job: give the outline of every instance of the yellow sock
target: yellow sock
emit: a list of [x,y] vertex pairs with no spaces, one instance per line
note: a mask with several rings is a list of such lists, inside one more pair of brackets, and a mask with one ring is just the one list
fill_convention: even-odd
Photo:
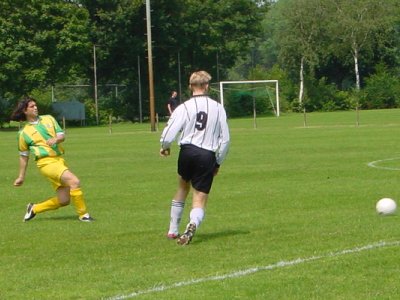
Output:
[[83,193],[79,187],[78,189],[70,190],[71,201],[72,201],[75,207],[77,213],[79,217],[80,217],[87,213],[87,210],[83,195]]
[[57,197],[54,197],[34,205],[33,207],[33,211],[35,214],[45,212],[45,211],[58,209],[61,205],[59,202]]

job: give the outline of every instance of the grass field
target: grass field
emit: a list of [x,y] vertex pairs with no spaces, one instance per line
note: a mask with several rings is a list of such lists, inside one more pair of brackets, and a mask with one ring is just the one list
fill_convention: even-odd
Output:
[[[359,127],[354,112],[316,113],[308,114],[306,128],[301,113],[258,119],[254,130],[252,119],[230,120],[232,144],[229,155],[214,183],[207,209],[206,218],[190,245],[182,247],[165,238],[169,220],[169,206],[176,187],[176,163],[178,148],[175,144],[170,158],[158,157],[160,132],[151,133],[149,124],[115,124],[111,135],[107,127],[67,129],[66,160],[73,171],[80,177],[90,211],[97,221],[83,224],[77,220],[72,206],[45,213],[26,223],[22,222],[26,203],[40,201],[53,194],[50,184],[40,176],[32,159],[24,186],[16,188],[11,185],[18,173],[18,154],[16,148],[16,132],[0,132],[1,165],[0,184],[0,299],[324,299],[398,299],[400,292],[400,236],[399,215],[382,217],[375,214],[375,203],[379,198],[390,197],[400,201],[400,110],[361,111]],[[190,206],[188,201],[185,214],[185,225]]]

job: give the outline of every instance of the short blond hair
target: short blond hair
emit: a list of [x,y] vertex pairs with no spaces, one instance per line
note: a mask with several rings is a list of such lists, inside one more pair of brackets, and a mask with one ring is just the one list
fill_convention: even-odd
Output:
[[212,78],[210,74],[205,71],[198,71],[191,74],[189,82],[190,86],[203,86],[207,84],[208,84],[211,79]]

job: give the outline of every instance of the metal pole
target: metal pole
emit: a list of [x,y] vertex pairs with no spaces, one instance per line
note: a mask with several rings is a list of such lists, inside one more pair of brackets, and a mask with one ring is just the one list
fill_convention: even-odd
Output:
[[223,91],[223,82],[221,82],[219,83],[220,87],[220,102],[223,106],[224,105],[224,101],[222,100],[224,100]]
[[141,82],[141,78],[140,61],[140,56],[138,56],[138,84],[139,102],[139,122],[142,123],[142,99]]
[[219,54],[217,50],[216,56],[217,74],[217,79],[218,83],[220,81],[219,68]]
[[149,80],[150,108],[150,115],[151,127],[151,131],[156,131],[155,122],[155,114],[154,95],[153,74],[152,50],[151,29],[151,23],[150,4],[150,0],[146,0],[146,13],[147,29],[147,33],[148,67]]
[[276,116],[279,117],[280,115],[280,109],[279,94],[279,83],[280,82],[276,81],[276,103],[277,109],[276,107],[277,111]]
[[94,43],[93,47],[93,51],[94,69],[94,94],[96,119],[96,123],[98,126],[99,122],[98,103],[97,86],[97,74],[96,57],[96,47]]
[[180,64],[181,66],[180,57],[180,51],[178,51],[178,79],[179,89],[179,93],[178,100],[179,98],[179,102],[180,104],[182,100],[181,95],[182,91],[181,86],[181,71]]

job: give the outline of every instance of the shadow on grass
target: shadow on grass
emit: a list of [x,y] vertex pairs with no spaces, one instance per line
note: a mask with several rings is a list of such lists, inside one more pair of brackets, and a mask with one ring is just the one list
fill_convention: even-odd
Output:
[[30,222],[43,222],[60,221],[68,221],[72,220],[75,221],[79,221],[77,216],[70,215],[72,216],[36,216],[33,220],[27,221]]
[[20,129],[17,127],[2,127],[4,128],[0,128],[0,132],[16,132]]
[[222,238],[232,236],[243,235],[248,234],[251,232],[247,230],[226,230],[224,231],[215,232],[209,233],[199,233],[199,234],[195,236],[196,240],[196,242],[200,243],[201,242],[208,242],[206,241]]

